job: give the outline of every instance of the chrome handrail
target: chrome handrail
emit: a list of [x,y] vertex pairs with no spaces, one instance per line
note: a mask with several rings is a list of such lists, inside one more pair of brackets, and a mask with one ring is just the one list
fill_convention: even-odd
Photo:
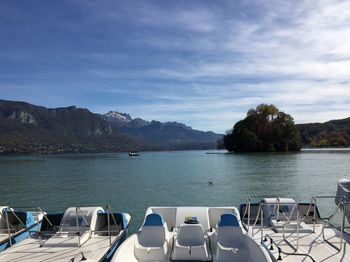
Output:
[[270,248],[268,248],[264,242],[263,240],[261,243],[269,252],[272,255],[270,251],[271,250],[273,250],[273,245],[275,245],[277,247],[278,251],[278,256],[277,260],[280,261],[282,260],[281,254],[283,254],[293,256],[305,256],[309,258],[314,262],[316,262],[316,261],[310,254],[304,253],[292,253],[283,251],[281,247],[279,247],[277,243],[272,239],[272,237],[267,234],[265,236],[266,242],[268,237],[270,240]]
[[[88,224],[87,220],[82,211],[81,208],[86,207],[95,207],[90,205],[91,206],[85,206],[75,207],[76,230],[78,231],[74,232],[55,232],[51,234],[47,234],[53,236],[51,235],[69,234],[73,234],[77,235],[78,247],[82,247],[83,243],[81,243],[81,234],[82,232],[80,226],[79,219],[79,217],[80,215],[88,226]],[[119,230],[117,226],[117,223],[113,214],[111,211],[111,206],[109,205],[99,205],[99,207],[106,208],[107,218],[107,224],[108,230],[106,231],[91,230],[91,229],[84,231],[83,232],[84,233],[88,231],[90,235],[89,239],[90,238],[92,233],[99,232],[108,232],[110,247],[112,244],[112,237],[110,216],[111,216],[113,221],[116,226],[116,232],[118,236]],[[39,244],[41,248],[43,245],[41,242],[41,235],[43,235],[44,231],[40,231],[39,234]],[[51,227],[54,227],[48,217],[44,214],[45,219],[47,220]],[[61,224],[60,227],[62,226]]]
[[110,216],[111,216],[114,223],[115,226],[116,224],[116,232],[118,235],[118,225],[114,215],[111,211],[111,207],[109,204],[107,209],[108,211],[107,217],[108,215],[108,220],[107,218],[108,224],[108,231],[109,237],[110,247],[112,244],[111,236],[110,221]]
[[[4,220],[3,215],[1,216],[0,217],[5,223],[7,228],[8,235],[9,241],[9,245],[12,246],[12,236],[19,232],[23,231],[24,230],[28,230],[28,228],[26,224],[19,218],[15,212],[20,207],[7,207],[2,210],[2,213],[5,214],[5,218]],[[13,215],[17,221],[19,221],[23,228],[19,230],[11,229],[10,227],[9,218],[8,216],[10,212]],[[37,214],[37,219],[34,224],[35,225],[41,221],[39,221],[39,217]],[[34,210],[37,208],[35,207],[31,207],[29,208]],[[30,212],[28,207],[25,212]]]
[[[335,196],[313,196],[310,201],[310,203],[306,214],[300,217],[299,206],[298,202],[292,203],[281,203],[279,197],[276,197],[277,202],[273,203],[266,203],[260,202],[259,205],[256,216],[252,225],[252,229],[251,233],[253,237],[255,235],[254,230],[257,226],[257,222],[259,221],[259,216],[261,223],[260,228],[261,232],[261,236],[263,236],[264,210],[263,206],[270,206],[274,204],[273,213],[278,210],[276,218],[279,222],[279,205],[284,204],[293,205],[292,211],[291,211],[289,216],[286,216],[282,211],[282,215],[287,219],[282,227],[283,233],[283,239],[290,247],[296,251],[298,250],[299,242],[299,229],[300,225],[311,213],[313,210],[312,218],[313,216],[313,233],[315,233],[316,221],[316,217],[323,221],[322,234],[323,241],[340,252],[345,244],[344,235],[345,224],[346,212],[350,207],[350,201],[343,197]],[[342,212],[342,219],[340,229],[336,228],[340,231],[340,245],[339,247],[332,243],[326,238],[325,233],[325,228],[328,227],[337,228],[331,224],[331,220],[335,217],[339,210]],[[331,198],[336,199],[340,199],[339,203],[337,204],[335,209],[331,213],[328,217],[322,217],[318,215],[317,208],[317,199],[329,199]],[[296,227],[297,239],[296,247],[290,243],[285,235],[285,231],[286,227],[291,223],[293,213],[296,207],[297,217],[295,221],[297,221]],[[244,217],[248,214],[247,226],[246,229],[248,235],[250,230],[251,201],[252,197],[248,197],[243,217],[244,222]]]
[[[263,196],[261,195],[252,195],[254,196],[249,196],[248,195],[246,204],[245,209],[245,211],[243,215],[243,221],[244,219],[244,218],[248,211],[248,216],[247,223],[248,221],[247,233],[249,232],[250,222],[250,216],[251,204],[251,200],[257,198],[261,199],[262,198],[274,198],[278,199],[280,198],[276,195]],[[254,225],[256,225],[257,221],[257,219],[255,219]],[[260,208],[258,211],[257,217],[259,213]]]
[[[76,221],[77,229],[78,243],[78,247],[81,247],[80,238],[80,233],[79,218],[78,211],[78,207],[76,207]],[[83,215],[82,215],[83,217],[85,216]]]
[[[252,235],[254,235],[254,228],[255,228],[259,218],[259,214],[263,212],[262,207],[262,206],[260,203],[259,206],[257,214],[254,222],[252,226]],[[261,224],[263,224],[263,220],[261,220]],[[249,217],[248,219],[250,219]],[[248,222],[249,224],[249,221]],[[249,231],[249,228],[248,229]]]
[[[327,217],[320,217],[320,220],[323,221],[322,234],[323,241],[335,249],[339,252],[340,252],[345,244],[344,237],[343,238],[345,226],[345,217],[347,206],[348,205],[350,204],[344,196],[313,196],[311,200],[310,205],[314,203],[315,208],[316,206],[317,199],[340,199],[340,200],[333,212]],[[342,220],[340,230],[340,243],[339,247],[329,241],[325,236],[325,230],[326,226],[331,228],[335,228],[331,223],[331,221],[339,211],[339,209],[342,213]],[[313,232],[315,232],[316,211],[315,213],[314,211]]]
[[[251,202],[252,198],[277,198],[279,197],[275,195],[267,196],[263,196],[256,195],[252,196],[248,196],[246,200],[247,200],[246,202],[245,211],[243,215],[243,219],[247,213],[248,211],[248,217],[250,217],[250,206]],[[249,227],[250,220],[247,221],[249,221],[248,225]],[[246,207],[248,207],[249,205],[249,208]]]
[[111,238],[110,225],[110,215],[111,211],[110,209],[110,205],[108,205],[108,209],[106,210],[108,210],[107,217],[108,229],[109,241],[111,247],[112,244]]
[[[261,240],[263,239],[264,231],[264,207],[266,206],[270,207],[273,205],[272,213],[277,213],[276,218],[279,223],[280,214],[279,216],[280,210],[280,205],[293,205],[292,209],[289,216],[286,216],[282,211],[282,214],[286,220],[285,220],[283,226],[282,224],[282,229],[283,239],[290,247],[297,251],[299,247],[299,228],[301,223],[298,205],[298,202],[285,203],[281,203],[280,197],[275,197],[277,201],[270,203],[266,203],[260,202],[259,205],[255,220],[252,226],[252,236],[255,236],[254,230],[257,226],[256,227],[260,215],[260,226]],[[291,224],[292,217],[294,212],[295,209],[297,213],[296,226],[297,240],[296,247],[289,241],[285,234],[285,228]],[[251,197],[246,198],[248,202],[246,205],[246,209],[244,215],[248,213],[248,219],[247,234],[249,234],[250,221]],[[247,206],[249,207],[247,211]]]
[[[282,213],[287,219],[287,220],[286,224],[282,227],[283,231],[283,238],[286,243],[293,249],[296,251],[298,250],[299,246],[299,229],[301,221],[299,218],[299,204],[297,203],[296,202],[294,206],[293,204],[292,212],[291,210],[290,215],[288,218],[284,215],[283,211]],[[285,229],[286,225],[290,224],[290,221],[294,210],[296,206],[297,208],[297,216],[296,220],[297,222],[296,226],[297,225],[296,229],[297,233],[297,239],[296,248],[290,241],[289,242],[285,236]]]
[[8,233],[9,241],[10,246],[12,246],[12,242],[10,229],[8,217],[8,212],[6,212],[6,221]]

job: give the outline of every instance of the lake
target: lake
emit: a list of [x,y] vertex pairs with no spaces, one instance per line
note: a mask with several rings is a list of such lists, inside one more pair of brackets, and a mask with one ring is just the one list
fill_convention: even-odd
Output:
[[[298,201],[309,202],[312,195],[335,195],[337,180],[341,178],[350,178],[350,150],[306,150],[298,153],[263,153],[241,154],[224,154],[224,151],[209,151],[218,154],[206,154],[206,151],[143,152],[137,157],[129,157],[127,153],[91,154],[0,156],[0,205],[21,206],[39,206],[47,212],[63,211],[70,206],[111,204],[113,210],[129,212],[133,215],[131,233],[140,227],[147,206],[175,206],[188,205],[211,206],[237,206],[250,195],[273,195],[294,197]],[[325,203],[324,208],[334,207],[332,200]],[[208,180],[215,180],[213,185],[208,185]]]

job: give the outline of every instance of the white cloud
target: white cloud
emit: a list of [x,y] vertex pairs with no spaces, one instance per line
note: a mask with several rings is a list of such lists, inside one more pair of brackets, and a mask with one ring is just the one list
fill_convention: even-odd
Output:
[[[181,1],[177,2],[159,1],[127,1],[116,4],[112,1],[81,1],[83,6],[88,6],[88,22],[82,21],[70,30],[79,30],[79,26],[103,25],[110,26],[110,32],[101,27],[97,27],[100,31],[95,40],[102,48],[87,53],[69,54],[65,56],[57,55],[57,63],[66,64],[66,60],[82,60],[88,64],[76,81],[83,86],[88,82],[97,83],[94,92],[109,97],[116,97],[116,102],[112,102],[85,106],[100,112],[117,109],[148,120],[177,121],[189,124],[196,128],[223,132],[244,116],[248,109],[260,103],[273,103],[294,117],[297,122],[325,121],[330,119],[350,116],[350,2],[330,0],[312,1],[276,1]],[[18,52],[17,59],[10,54],[0,53],[0,59],[24,60],[32,57]],[[128,96],[128,103],[120,103]],[[16,78],[5,74],[1,77]],[[109,41],[113,46],[104,46]],[[114,28],[121,28],[122,33]],[[46,58],[52,63],[51,57]],[[116,103],[119,107],[114,109]]]
[[[205,20],[211,22],[210,35],[195,35],[189,39],[182,37],[178,37],[169,41],[161,36],[146,43],[154,46],[177,50],[181,49],[185,51],[202,53],[203,57],[192,59],[184,58],[180,63],[149,69],[148,74],[171,79],[181,79],[188,82],[189,88],[193,88],[193,92],[203,99],[192,99],[178,103],[162,105],[156,104],[146,110],[153,111],[159,110],[163,112],[171,111],[182,112],[213,110],[224,115],[230,112],[229,108],[241,107],[240,112],[245,112],[248,108],[256,105],[261,102],[274,103],[293,115],[297,122],[325,121],[329,119],[350,116],[349,102],[350,98],[350,22],[350,2],[345,1],[291,2],[285,5],[279,1],[274,4],[267,2],[268,7],[259,19],[242,20],[235,17],[224,19],[214,10],[210,15],[210,10],[205,10]],[[236,82],[237,78],[256,79],[255,83],[247,84],[243,81],[230,85],[230,81]],[[175,14],[176,20],[179,25],[186,22],[190,17]],[[211,82],[227,82],[220,87],[220,84],[200,86],[206,80]],[[223,121],[231,122],[225,117],[221,117]],[[194,23],[202,20],[194,18]],[[222,96],[218,96],[218,90],[222,92]],[[238,120],[235,114],[232,120]],[[217,56],[216,60],[211,58]],[[211,120],[208,115],[207,120]]]

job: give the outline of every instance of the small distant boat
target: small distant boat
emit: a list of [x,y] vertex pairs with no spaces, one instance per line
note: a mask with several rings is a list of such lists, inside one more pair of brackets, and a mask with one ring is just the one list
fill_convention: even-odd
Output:
[[127,154],[129,154],[129,156],[139,156],[140,155],[138,151],[131,151]]
[[211,185],[215,184],[214,183],[214,181],[212,180],[208,180],[208,184]]

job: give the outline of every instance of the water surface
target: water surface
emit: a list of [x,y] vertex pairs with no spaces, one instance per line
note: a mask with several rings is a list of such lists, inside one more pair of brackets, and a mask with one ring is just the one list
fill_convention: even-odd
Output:
[[[111,204],[114,211],[125,211],[133,214],[132,232],[141,225],[144,213],[148,206],[174,206],[187,205],[216,206],[239,205],[249,195],[269,195],[290,196],[299,201],[308,202],[313,195],[335,195],[337,179],[350,177],[350,150],[337,150],[315,151],[311,150],[298,153],[225,154],[219,150],[220,154],[206,154],[207,151],[144,152],[138,157],[130,157],[125,153],[65,155],[48,155],[4,156],[0,157],[0,205],[25,206],[32,205],[39,206],[48,212],[62,211],[70,206]],[[208,185],[208,180],[214,180],[214,185]],[[331,201],[327,206],[333,206]]]

